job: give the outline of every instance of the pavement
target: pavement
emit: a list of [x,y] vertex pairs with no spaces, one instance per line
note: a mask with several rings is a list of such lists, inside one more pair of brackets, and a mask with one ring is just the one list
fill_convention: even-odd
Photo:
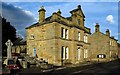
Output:
[[87,65],[85,64],[81,66],[77,66],[79,65],[72,67],[59,67],[51,69],[45,70],[43,70],[39,68],[31,68],[23,69],[16,74],[21,75],[37,75],[35,74],[40,75],[120,75],[120,60],[116,60],[114,61],[102,63],[93,64]]

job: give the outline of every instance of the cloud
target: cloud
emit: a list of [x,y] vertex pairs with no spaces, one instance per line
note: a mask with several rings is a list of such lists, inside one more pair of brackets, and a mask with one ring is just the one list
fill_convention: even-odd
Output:
[[111,24],[115,23],[114,22],[114,17],[112,15],[108,15],[106,18],[106,22],[107,21]]
[[18,38],[19,37],[23,39],[24,39],[26,38],[22,35],[23,34],[17,33],[16,37]]
[[35,22],[36,22],[36,18],[35,18],[33,13],[31,11],[25,10],[20,7],[12,5],[13,4],[2,3],[2,16],[7,19],[7,22],[8,20],[11,24],[12,25],[16,28],[17,31],[18,29],[20,34],[23,34],[23,36],[27,35],[25,33],[25,27],[28,26],[29,26]]

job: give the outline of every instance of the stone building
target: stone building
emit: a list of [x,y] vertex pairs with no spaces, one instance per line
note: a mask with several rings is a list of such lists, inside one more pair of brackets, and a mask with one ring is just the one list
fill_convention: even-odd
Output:
[[12,47],[12,53],[14,54],[15,53],[19,54],[24,53],[25,55],[26,51],[26,41],[21,41],[17,43],[15,43]]
[[108,29],[106,30],[106,34],[105,34],[101,32],[100,33],[100,28],[98,23],[96,23],[95,30],[95,32],[91,35],[90,40],[90,45],[91,43],[90,47],[91,53],[90,51],[91,56],[90,57],[92,61],[108,61],[116,59],[118,56],[118,44],[116,39],[112,36],[110,36],[110,33]]
[[49,17],[45,18],[45,14],[46,10],[42,6],[40,9],[38,12],[39,12],[39,21],[36,23],[26,28],[27,40],[27,55],[28,53],[31,57],[35,57],[37,54],[38,59],[42,59],[41,58],[46,61],[50,64],[59,65],[70,64],[74,64],[86,61],[88,61],[90,57],[90,54],[87,53],[90,53],[90,40],[89,40],[91,32],[90,33],[90,28],[85,27],[84,23],[85,19],[85,16],[82,10],[80,5],[77,5],[79,6],[75,9],[71,11],[70,10],[71,16],[69,17],[64,17],[60,14],[62,13],[60,10],[60,9],[56,12],[55,12]]
[[27,38],[26,36],[27,44],[27,54],[31,56],[32,57],[38,57],[38,59],[42,59],[49,63],[50,64],[58,65],[59,66],[67,64],[78,64],[82,62],[91,61],[108,61],[116,59],[118,56],[118,45],[117,41],[114,37],[110,36],[110,33],[108,29],[106,30],[106,34],[102,33],[99,28],[99,24],[97,23],[95,27],[95,31],[91,36],[90,28],[85,27],[84,23],[85,19],[85,16],[82,10],[80,5],[77,5],[79,6],[75,9],[71,11],[70,10],[71,16],[69,17],[64,17],[60,14],[62,13],[60,10],[60,8],[57,12],[51,13],[53,14],[49,17],[45,18],[45,14],[46,10],[42,6],[40,9],[38,12],[39,12],[39,21],[36,23],[26,28],[26,32]]

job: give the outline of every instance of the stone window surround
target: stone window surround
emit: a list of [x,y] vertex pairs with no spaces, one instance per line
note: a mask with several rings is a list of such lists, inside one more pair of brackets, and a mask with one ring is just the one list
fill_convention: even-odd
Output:
[[64,47],[66,46],[62,46],[63,54],[63,60],[69,59],[69,50],[68,46]]
[[110,46],[115,46],[115,41],[114,40],[110,40]]
[[35,38],[34,34],[31,34],[30,37],[30,39],[35,39]]
[[68,39],[69,33],[68,29],[66,29],[62,27],[61,32],[61,37],[65,39]]

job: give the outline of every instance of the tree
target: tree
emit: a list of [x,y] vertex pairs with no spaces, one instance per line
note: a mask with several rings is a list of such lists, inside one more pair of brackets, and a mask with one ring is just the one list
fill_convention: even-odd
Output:
[[7,55],[7,48],[5,44],[9,38],[13,43],[17,38],[16,37],[16,29],[9,23],[11,22],[7,22],[5,18],[2,18],[2,55],[5,56]]

